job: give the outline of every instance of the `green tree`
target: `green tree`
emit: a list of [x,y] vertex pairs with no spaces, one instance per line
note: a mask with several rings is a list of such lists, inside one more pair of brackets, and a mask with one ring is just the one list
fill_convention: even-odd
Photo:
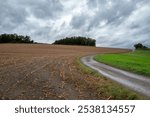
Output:
[[0,43],[34,43],[34,41],[30,39],[30,36],[26,36],[14,34],[1,34],[0,37]]
[[147,47],[145,46],[142,45],[144,44],[139,43],[134,45],[135,49],[147,49]]
[[58,40],[57,40],[52,44],[56,44],[69,45],[84,45],[91,46],[95,46],[96,42],[96,40],[89,38],[83,37],[77,36],[79,37],[68,37]]

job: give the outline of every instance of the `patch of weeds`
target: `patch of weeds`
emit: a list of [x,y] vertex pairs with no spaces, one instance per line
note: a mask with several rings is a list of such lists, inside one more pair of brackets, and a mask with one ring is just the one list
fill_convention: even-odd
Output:
[[99,94],[103,95],[103,96],[111,99],[120,100],[124,99],[126,100],[130,100],[145,99],[132,91],[128,90],[127,88],[123,88],[123,87],[117,84],[110,81],[104,81],[104,82],[100,84],[100,83],[96,85],[100,85],[96,87],[98,87],[97,90],[99,93]]

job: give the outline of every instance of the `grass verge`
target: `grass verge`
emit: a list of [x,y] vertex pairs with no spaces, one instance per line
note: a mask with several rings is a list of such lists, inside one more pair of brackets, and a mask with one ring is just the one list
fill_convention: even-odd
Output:
[[139,74],[147,76],[150,76],[150,50],[136,50],[136,51],[128,53],[114,54],[108,54],[96,55],[94,59],[97,61],[107,64],[111,66],[112,66],[125,70],[133,72]]
[[122,100],[135,100],[144,99],[143,97],[132,91],[112,81],[107,79],[104,77],[100,75],[92,69],[88,67],[81,63],[79,57],[77,60],[77,63],[80,67],[81,71],[85,74],[89,76],[86,80],[85,78],[86,83],[89,84],[90,87],[94,90],[95,90],[95,91],[99,97],[103,97],[103,99],[107,99]]

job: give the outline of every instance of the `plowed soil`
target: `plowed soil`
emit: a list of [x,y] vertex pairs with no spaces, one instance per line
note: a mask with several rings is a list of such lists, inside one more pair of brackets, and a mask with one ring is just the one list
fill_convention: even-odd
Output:
[[103,83],[103,80],[101,79],[85,73],[81,70],[79,65],[77,63],[77,59],[82,56],[90,55],[100,53],[113,53],[129,51],[123,49],[101,48],[92,47],[78,46],[64,46],[60,45],[38,44],[1,44],[0,47],[0,99],[106,99],[110,97],[106,97],[95,91],[95,87],[94,87],[96,83]]

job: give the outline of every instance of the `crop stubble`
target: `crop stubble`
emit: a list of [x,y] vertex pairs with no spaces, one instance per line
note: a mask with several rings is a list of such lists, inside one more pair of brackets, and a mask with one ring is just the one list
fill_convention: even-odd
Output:
[[76,59],[82,56],[93,54],[102,53],[112,53],[123,52],[128,51],[123,49],[101,48],[90,47],[82,46],[67,46],[59,45],[37,44],[1,44],[0,47],[0,99],[106,99],[110,97],[105,97],[97,93],[95,90],[96,87],[94,87],[96,83],[103,83],[103,80],[82,72],[79,66],[76,62]]

